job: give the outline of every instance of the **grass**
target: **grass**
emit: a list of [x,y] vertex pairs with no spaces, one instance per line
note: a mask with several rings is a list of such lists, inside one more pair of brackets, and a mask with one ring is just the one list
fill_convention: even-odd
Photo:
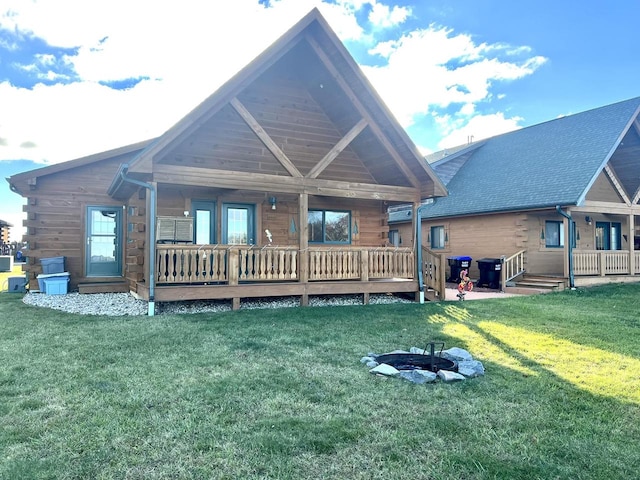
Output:
[[[422,479],[614,479],[636,478],[640,469],[640,309],[637,302],[640,285],[611,286],[541,296],[465,302],[240,311],[216,314],[116,318],[75,315],[27,306],[14,294],[0,294],[0,479],[135,478]],[[469,349],[485,365],[487,376],[454,384],[417,385],[370,375],[358,361],[363,354],[421,345],[432,339]]]

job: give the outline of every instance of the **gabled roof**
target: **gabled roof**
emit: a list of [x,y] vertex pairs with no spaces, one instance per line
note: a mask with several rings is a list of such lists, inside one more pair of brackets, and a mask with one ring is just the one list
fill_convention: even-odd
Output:
[[[439,217],[537,209],[558,206],[577,206],[583,203],[587,193],[614,153],[640,113],[640,97],[557,119],[511,132],[485,140],[471,154],[446,184],[449,191],[449,197],[435,199],[434,204],[424,210],[423,217]],[[446,169],[448,163],[465,154],[468,150],[463,150],[432,165],[437,174]]]
[[71,160],[60,163],[39,168],[16,174],[5,179],[9,182],[12,189],[24,196],[24,192],[18,187],[22,183],[34,183],[40,177],[66,171],[70,169],[89,165],[97,162],[138,153],[155,140],[147,140],[114,149]]
[[306,41],[310,49],[309,61],[316,58],[329,75],[328,80],[337,83],[347,98],[375,130],[376,134],[392,153],[400,167],[390,174],[397,175],[399,170],[416,185],[428,185],[430,190],[422,193],[426,195],[446,195],[445,187],[422,157],[417,148],[384,104],[349,53],[316,8],[303,18],[260,55],[143,151],[128,165],[128,172],[149,173],[153,170],[153,162],[169,152],[195,132],[235,98],[248,86],[291,51]]

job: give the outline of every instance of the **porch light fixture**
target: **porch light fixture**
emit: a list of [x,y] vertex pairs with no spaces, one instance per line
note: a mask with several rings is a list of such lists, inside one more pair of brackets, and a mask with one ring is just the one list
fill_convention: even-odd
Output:
[[189,211],[187,210],[186,209],[183,213],[185,217],[188,217],[189,215]]
[[585,220],[587,224],[587,225],[591,225],[592,223],[592,219],[591,217],[587,215],[585,218]]
[[269,203],[271,204],[271,208],[272,210],[276,210],[277,198],[274,196],[270,197],[269,198]]

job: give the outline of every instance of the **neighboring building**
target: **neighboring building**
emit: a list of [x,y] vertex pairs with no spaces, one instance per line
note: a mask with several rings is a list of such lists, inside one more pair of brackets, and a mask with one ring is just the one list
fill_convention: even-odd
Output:
[[152,314],[154,301],[228,298],[237,309],[241,298],[295,295],[306,305],[309,295],[361,293],[366,303],[370,293],[417,292],[418,286],[414,248],[388,248],[386,207],[403,203],[419,204],[421,198],[445,195],[446,190],[318,11],[314,10],[205,101],[159,138],[10,177],[11,188],[26,198],[29,286],[36,288],[41,258],[64,256],[72,287],[84,292],[131,291],[149,301]]
[[[517,130],[465,146],[431,155],[427,159],[447,187],[449,195],[421,208],[423,245],[447,257],[472,256],[471,276],[481,277],[476,260],[498,258],[503,260],[503,282],[520,280],[524,271],[529,276],[560,277],[567,284],[584,285],[614,281],[640,281],[640,122],[640,97]],[[402,239],[401,246],[411,246],[413,209],[397,207],[389,216],[391,235]]]
[[13,226],[13,225],[5,221],[0,219],[0,244],[9,244],[10,228],[14,227]]

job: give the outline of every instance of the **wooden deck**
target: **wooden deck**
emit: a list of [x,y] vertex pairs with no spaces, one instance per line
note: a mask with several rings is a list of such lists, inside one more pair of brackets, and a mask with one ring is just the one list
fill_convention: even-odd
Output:
[[[383,293],[416,293],[419,285],[415,276],[415,256],[412,249],[389,247],[311,247],[301,253],[296,247],[253,247],[222,245],[158,245],[156,252],[156,282],[154,299],[159,302],[172,301],[232,299],[237,309],[242,298],[300,296],[302,306],[307,304],[309,295],[320,295],[363,294],[363,303],[368,303],[369,295]],[[138,283],[136,293],[144,299],[149,299],[149,287],[143,283]]]
[[[234,285],[244,282],[261,282],[351,280],[388,279],[393,278],[414,279],[415,257],[412,249],[387,247],[312,247],[301,253],[296,247],[241,247],[225,245],[158,245],[156,253],[156,285],[211,283]],[[308,267],[302,271],[301,262]]]

